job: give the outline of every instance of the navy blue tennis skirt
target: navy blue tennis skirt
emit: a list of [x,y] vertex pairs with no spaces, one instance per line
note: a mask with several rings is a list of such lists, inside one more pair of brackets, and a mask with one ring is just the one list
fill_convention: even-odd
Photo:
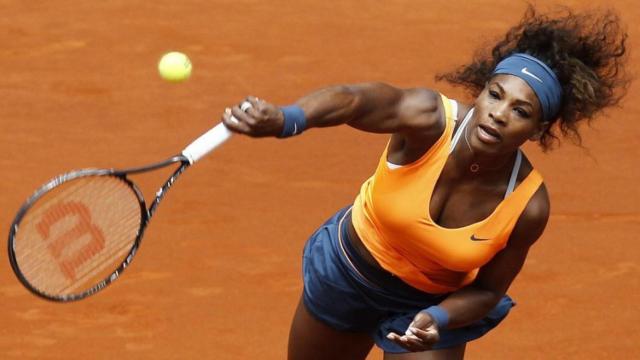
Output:
[[[346,225],[350,218],[350,206],[339,211],[320,227],[309,239],[304,249],[303,260],[304,294],[303,300],[306,307],[315,318],[337,330],[344,331],[369,333],[380,348],[389,353],[400,353],[408,351],[385,337],[390,332],[404,334],[408,326],[418,312],[445,299],[447,294],[428,294],[410,286],[388,272],[372,266],[361,259],[350,245]],[[484,318],[473,324],[461,328],[440,330],[440,341],[434,345],[434,349],[450,348],[481,337],[504,319],[510,310],[515,305],[511,298],[505,295],[493,310]]]

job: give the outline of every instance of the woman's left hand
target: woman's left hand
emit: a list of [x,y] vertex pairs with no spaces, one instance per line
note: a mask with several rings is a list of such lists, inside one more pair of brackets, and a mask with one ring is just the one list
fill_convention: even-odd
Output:
[[397,344],[410,351],[415,352],[430,350],[435,343],[439,341],[440,338],[438,329],[436,324],[428,313],[424,312],[419,312],[414,318],[412,322],[409,326],[405,334],[401,335],[392,332],[387,335],[387,338],[393,341]]

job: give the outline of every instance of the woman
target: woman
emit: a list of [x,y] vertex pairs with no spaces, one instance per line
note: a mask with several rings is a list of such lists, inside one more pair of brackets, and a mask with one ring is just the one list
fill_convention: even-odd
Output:
[[577,126],[580,121],[593,118],[600,110],[618,103],[628,82],[623,71],[626,35],[612,12],[575,14],[568,10],[556,18],[538,14],[530,6],[521,23],[509,30],[488,54],[478,54],[470,64],[438,77],[469,88],[475,97],[473,105],[460,104],[431,89],[401,89],[378,83],[329,87],[303,97],[294,105],[280,108],[251,96],[244,106],[227,109],[221,119],[231,131],[257,137],[265,136],[290,137],[312,127],[326,127],[346,124],[363,131],[392,134],[373,176],[364,183],[354,203],[333,216],[312,235],[305,246],[303,263],[304,291],[290,330],[289,359],[364,359],[374,343],[384,350],[386,359],[461,359],[467,342],[486,334],[506,316],[514,302],[505,294],[524,263],[530,246],[541,236],[549,217],[550,203],[542,178],[519,149],[527,140],[536,141],[547,151],[557,132],[579,140]]

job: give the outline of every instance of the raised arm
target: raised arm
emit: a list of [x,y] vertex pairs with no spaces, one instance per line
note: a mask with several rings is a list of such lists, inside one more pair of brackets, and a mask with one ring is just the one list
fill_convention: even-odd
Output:
[[[440,97],[433,91],[425,89],[401,89],[381,83],[364,83],[366,84],[332,86],[311,93],[299,99],[295,104],[303,110],[308,128],[333,126],[345,124],[364,131],[378,133],[397,133],[421,137],[437,131],[438,125],[443,123]],[[279,107],[253,97],[246,98],[253,106],[244,113],[238,106],[226,110],[221,119],[231,131],[255,137],[278,136],[283,131],[284,117]],[[233,122],[231,115],[238,120]]]

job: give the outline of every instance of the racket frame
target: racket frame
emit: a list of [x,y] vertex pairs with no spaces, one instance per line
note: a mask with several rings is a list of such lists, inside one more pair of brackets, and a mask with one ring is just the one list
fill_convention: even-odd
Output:
[[[146,228],[150,220],[167,191],[177,179],[191,164],[188,158],[183,155],[177,155],[163,161],[145,166],[122,169],[84,169],[76,170],[57,176],[43,185],[28,198],[18,211],[11,225],[9,234],[8,249],[9,258],[12,269],[20,282],[32,293],[44,299],[57,302],[68,302],[80,300],[96,293],[103,289],[120,277],[122,273],[131,263],[139,247]],[[140,208],[140,225],[134,241],[129,251],[118,267],[107,276],[89,289],[76,294],[57,295],[45,292],[32,285],[23,274],[18,263],[15,252],[15,238],[22,220],[32,206],[42,197],[50,191],[67,182],[80,178],[90,176],[111,176],[116,177],[130,187],[137,198]],[[143,195],[138,186],[126,176],[151,171],[166,167],[177,163],[181,164],[168,178],[156,193],[153,201],[148,209]]]
[[[167,191],[185,170],[209,153],[227,141],[232,135],[231,131],[225,127],[223,123],[219,123],[192,142],[179,154],[160,162],[145,166],[123,169],[84,169],[72,171],[58,176],[46,183],[33,193],[21,207],[17,213],[10,227],[8,246],[9,257],[12,268],[20,282],[32,293],[47,300],[59,302],[67,302],[79,300],[87,297],[100,291],[116,280],[132,261],[138,249],[145,230],[157,207]],[[62,295],[55,295],[44,292],[31,285],[21,271],[15,255],[15,236],[19,228],[20,223],[24,216],[37,200],[49,191],[68,181],[85,176],[114,176],[119,178],[130,186],[137,197],[140,205],[141,219],[139,230],[131,249],[118,268],[105,278],[90,289],[78,294]],[[128,179],[127,175],[142,173],[166,167],[179,162],[180,166],[176,169],[159,189],[151,205],[147,208],[143,195],[135,183]],[[252,106],[247,100],[241,104],[241,110],[245,111]],[[232,115],[232,120],[238,121]]]

